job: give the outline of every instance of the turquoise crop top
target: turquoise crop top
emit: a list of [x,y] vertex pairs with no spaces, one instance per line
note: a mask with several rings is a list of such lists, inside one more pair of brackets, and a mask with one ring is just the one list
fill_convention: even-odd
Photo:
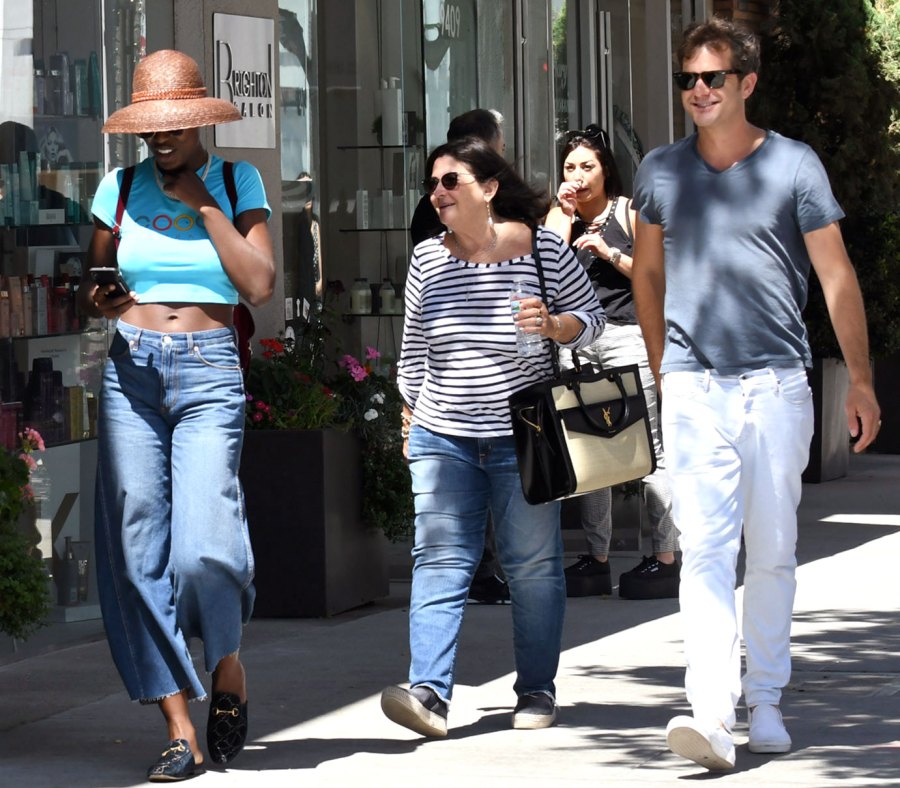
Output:
[[[137,165],[134,179],[121,224],[121,239],[117,254],[120,271],[128,286],[137,293],[142,303],[193,303],[238,304],[238,293],[224,270],[217,252],[204,227],[202,218],[185,204],[167,197],[158,186],[153,172],[154,160],[150,157]],[[271,216],[260,174],[252,164],[237,161],[233,169],[237,194],[236,214],[262,207]],[[111,229],[114,225],[123,170],[119,168],[108,173],[99,184],[92,205],[92,214]],[[225,188],[221,158],[214,156],[205,181],[208,190],[226,215],[233,221],[231,206]],[[202,177],[203,167],[197,174]]]

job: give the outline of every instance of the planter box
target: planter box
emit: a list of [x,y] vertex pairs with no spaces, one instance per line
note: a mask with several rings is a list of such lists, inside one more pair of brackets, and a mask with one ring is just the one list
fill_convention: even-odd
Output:
[[882,410],[882,425],[876,440],[871,446],[871,450],[879,453],[900,454],[900,416],[894,406],[900,387],[900,354],[896,354],[888,358],[876,360],[874,364],[874,376],[875,392]]
[[245,434],[240,475],[244,490],[251,539],[256,562],[256,617],[312,617],[331,616],[368,603],[389,594],[385,536],[379,530],[368,528],[361,521],[362,476],[359,441],[354,435],[332,430],[292,431],[248,430]]
[[842,360],[831,358],[816,358],[808,372],[809,383],[813,393],[814,415],[814,433],[811,444],[809,461],[801,480],[807,483],[819,483],[847,476],[849,465],[849,436],[844,408],[849,382],[847,366]]

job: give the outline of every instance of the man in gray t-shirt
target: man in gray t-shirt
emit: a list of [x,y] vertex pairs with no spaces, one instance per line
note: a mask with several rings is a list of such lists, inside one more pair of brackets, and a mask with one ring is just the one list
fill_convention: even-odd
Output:
[[[757,37],[727,21],[715,18],[687,28],[677,59],[682,68],[674,75],[685,109],[698,129],[694,135],[649,153],[635,176],[634,205],[638,213],[632,282],[638,316],[653,371],[662,381],[662,423],[675,514],[683,555],[680,598],[685,629],[686,689],[693,715],[672,718],[666,732],[671,750],[714,771],[733,768],[735,707],[743,691],[750,714],[749,751],[767,753],[789,752],[792,743],[780,714],[781,691],[790,678],[790,629],[795,587],[797,510],[813,426],[812,403],[804,369],[812,361],[802,316],[811,266],[821,281],[833,326],[849,369],[850,385],[846,403],[848,426],[860,452],[875,439],[880,423],[868,362],[868,345],[862,297],[837,224],[842,215],[820,161],[808,146],[749,124],[744,104],[758,84],[759,48]],[[742,679],[735,597],[735,568],[742,535],[746,546],[743,625],[747,669]]]

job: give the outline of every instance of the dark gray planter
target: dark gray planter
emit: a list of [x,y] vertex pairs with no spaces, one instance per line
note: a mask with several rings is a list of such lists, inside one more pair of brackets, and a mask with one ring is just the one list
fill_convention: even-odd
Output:
[[872,450],[881,453],[900,454],[900,416],[894,406],[900,389],[900,353],[888,358],[876,360],[874,364],[874,378],[875,390],[882,412],[882,424],[877,439],[872,445]]
[[251,539],[256,563],[256,617],[314,617],[331,616],[368,603],[389,594],[385,538],[381,531],[364,526],[361,515],[362,476],[359,440],[351,434],[333,430],[290,431],[249,430],[245,435],[240,475],[244,490]]
[[819,483],[847,476],[849,465],[849,436],[844,408],[849,382],[848,370],[843,360],[831,358],[815,358],[812,368],[808,370],[808,376],[813,395],[814,413],[814,433],[810,449],[810,458],[802,477],[804,483]]

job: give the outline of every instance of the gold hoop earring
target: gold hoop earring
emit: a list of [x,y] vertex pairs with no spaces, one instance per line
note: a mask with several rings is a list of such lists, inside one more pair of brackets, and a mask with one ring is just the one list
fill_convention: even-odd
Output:
[[488,218],[488,223],[489,227],[493,227],[494,223],[490,201],[486,201],[487,210]]

